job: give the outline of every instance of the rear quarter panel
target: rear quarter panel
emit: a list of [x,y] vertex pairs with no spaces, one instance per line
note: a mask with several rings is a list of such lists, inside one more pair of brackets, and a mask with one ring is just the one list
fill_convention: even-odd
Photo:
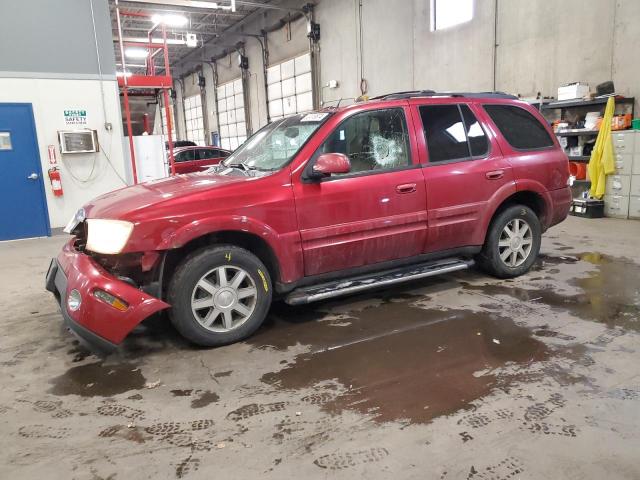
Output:
[[[483,116],[487,124],[498,134],[496,140],[505,158],[511,164],[517,191],[531,191],[540,195],[545,203],[545,212],[542,219],[543,226],[547,227],[562,220],[566,217],[565,206],[566,202],[567,182],[569,174],[568,158],[560,146],[554,133],[546,120],[535,108],[524,102],[494,100],[485,102],[482,104],[503,104],[516,106],[525,109],[530,113],[544,126],[553,142],[552,147],[530,150],[518,150],[511,146],[502,135],[490,116],[485,111]],[[551,193],[560,190],[559,194]]]

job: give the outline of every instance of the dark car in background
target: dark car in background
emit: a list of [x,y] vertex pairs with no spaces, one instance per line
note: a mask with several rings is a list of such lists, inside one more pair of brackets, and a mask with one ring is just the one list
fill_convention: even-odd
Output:
[[199,146],[187,146],[189,147],[175,148],[174,153],[175,167],[176,173],[185,173],[200,172],[211,166],[216,165],[232,153],[228,150],[217,147]]

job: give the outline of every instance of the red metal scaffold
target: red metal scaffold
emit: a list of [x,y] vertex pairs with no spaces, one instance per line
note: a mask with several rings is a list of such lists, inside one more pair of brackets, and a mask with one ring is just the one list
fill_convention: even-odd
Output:
[[[135,151],[132,135],[131,116],[128,88],[161,89],[163,94],[163,100],[167,122],[167,128],[168,150],[171,175],[175,175],[175,165],[173,149],[172,127],[173,121],[169,106],[169,92],[173,84],[170,68],[165,25],[161,22],[152,26],[148,31],[147,43],[124,41],[122,35],[121,16],[142,17],[151,20],[151,16],[147,14],[123,10],[121,11],[117,0],[115,0],[116,14],[120,52],[123,75],[118,78],[118,83],[123,92],[125,113],[129,139],[129,144],[131,156],[132,170],[134,184],[138,184]],[[125,46],[132,46],[147,49],[148,53],[145,62],[145,75],[127,75],[125,55]],[[157,75],[154,59],[159,53],[163,53],[164,67],[164,75]],[[160,28],[161,42],[154,42],[153,34]]]

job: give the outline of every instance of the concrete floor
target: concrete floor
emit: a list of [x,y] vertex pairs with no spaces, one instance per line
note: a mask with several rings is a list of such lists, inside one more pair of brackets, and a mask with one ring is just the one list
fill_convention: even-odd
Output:
[[380,292],[298,308],[276,304],[265,326],[249,341],[219,349],[201,350],[184,343],[162,317],[149,322],[126,341],[122,352],[103,360],[87,353],[62,326],[56,303],[42,286],[48,262],[65,240],[64,236],[0,244],[0,380],[0,477],[21,479],[242,478],[321,478],[512,479],[640,479],[640,248],[640,222],[609,219],[589,220],[572,218],[545,234],[540,261],[530,273],[513,281],[496,281],[471,270]]

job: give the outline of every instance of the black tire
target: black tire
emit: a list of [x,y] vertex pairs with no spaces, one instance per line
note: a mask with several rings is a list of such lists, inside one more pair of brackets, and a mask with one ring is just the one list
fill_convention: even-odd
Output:
[[[532,209],[523,205],[514,205],[504,209],[492,219],[482,250],[476,259],[480,268],[490,275],[500,278],[511,278],[519,276],[527,272],[536,260],[540,249],[541,241],[541,227],[540,220]],[[531,230],[531,249],[523,262],[516,266],[509,266],[500,256],[499,240],[505,228],[511,221],[520,219],[527,223]]]
[[[272,285],[268,270],[260,260],[250,252],[242,248],[230,245],[217,245],[195,251],[182,261],[175,270],[168,287],[167,298],[172,307],[169,311],[171,321],[180,334],[192,342],[200,346],[213,347],[234,343],[248,337],[255,332],[263,322],[271,305],[272,295]],[[244,322],[231,330],[224,332],[215,332],[208,329],[196,319],[196,315],[192,310],[192,296],[199,281],[209,272],[221,266],[235,268],[241,268],[252,279],[256,292],[255,305],[252,312]]]

